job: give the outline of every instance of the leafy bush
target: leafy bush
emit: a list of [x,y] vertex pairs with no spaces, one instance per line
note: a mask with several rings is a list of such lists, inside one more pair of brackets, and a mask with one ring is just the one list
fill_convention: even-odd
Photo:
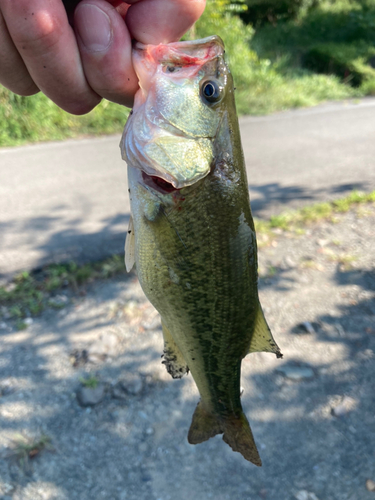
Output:
[[358,88],[365,80],[375,80],[375,70],[367,63],[375,54],[375,50],[372,46],[370,47],[363,44],[358,45],[352,44],[337,44],[331,43],[329,44],[320,44],[313,47],[306,52],[302,59],[302,65],[308,69],[318,73],[335,74],[341,79],[353,86]]
[[341,0],[333,3],[323,2],[318,8],[294,21],[283,22],[275,26],[267,25],[257,30],[252,40],[252,47],[263,57],[274,57],[281,52],[302,53],[316,44],[331,43],[357,44],[360,42],[375,46],[375,0],[372,8],[364,8],[364,3],[360,5],[356,2],[349,2]]
[[336,77],[330,77],[322,75],[312,75],[305,71],[300,71],[289,74],[278,64],[272,64],[269,59],[261,58],[250,47],[255,32],[252,27],[244,25],[243,21],[232,12],[239,12],[228,0],[210,0],[202,17],[196,24],[194,37],[202,37],[219,34],[225,42],[227,59],[233,75],[236,88],[236,101],[238,112],[242,114],[262,114],[295,107],[315,105],[323,100],[332,99],[340,99],[357,95],[356,91],[340,83]]
[[319,0],[246,0],[247,10],[241,14],[242,20],[255,26],[263,25],[267,23],[270,23],[274,25],[278,22],[297,18],[303,8],[303,10],[314,8],[319,2]]

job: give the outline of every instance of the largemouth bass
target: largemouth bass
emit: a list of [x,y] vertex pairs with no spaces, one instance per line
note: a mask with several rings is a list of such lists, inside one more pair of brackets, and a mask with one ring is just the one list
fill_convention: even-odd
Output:
[[135,264],[141,285],[147,297],[161,315],[164,340],[164,363],[171,376],[178,379],[190,371],[198,387],[201,398],[195,411],[187,440],[194,445],[222,432],[224,441],[254,464],[262,465],[248,421],[242,410],[240,395],[241,360],[250,352],[263,351],[282,356],[263,315],[258,296],[257,281],[257,246],[235,105],[232,77],[224,59],[224,45],[219,37],[213,36],[205,39],[157,46],[136,44],[133,53],[134,66],[139,78],[140,89],[135,96],[134,108],[127,122],[121,144],[123,158],[127,161],[132,216],[126,241],[125,260],[128,272]]

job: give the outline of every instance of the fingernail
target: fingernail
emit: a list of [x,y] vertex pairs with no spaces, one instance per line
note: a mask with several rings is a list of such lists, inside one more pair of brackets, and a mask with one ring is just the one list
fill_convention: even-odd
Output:
[[112,40],[112,32],[110,20],[107,14],[99,8],[93,5],[87,4],[77,6],[75,13],[75,27],[77,30],[80,38],[87,50],[97,52],[106,50],[109,46]]

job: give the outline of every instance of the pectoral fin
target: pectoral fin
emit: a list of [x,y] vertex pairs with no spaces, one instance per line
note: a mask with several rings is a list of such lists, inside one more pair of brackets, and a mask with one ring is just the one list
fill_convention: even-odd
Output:
[[132,216],[130,216],[128,229],[125,244],[125,262],[126,272],[130,272],[134,266],[135,262],[135,241],[134,228]]
[[281,358],[283,356],[273,337],[269,327],[264,316],[261,306],[259,305],[254,330],[249,349],[249,353],[254,352],[270,352],[276,354],[277,358]]
[[163,354],[164,360],[161,362],[165,365],[168,372],[173,378],[182,378],[182,376],[188,373],[189,369],[183,356],[180,350],[174,340],[170,332],[162,320],[162,328],[164,340],[164,349]]

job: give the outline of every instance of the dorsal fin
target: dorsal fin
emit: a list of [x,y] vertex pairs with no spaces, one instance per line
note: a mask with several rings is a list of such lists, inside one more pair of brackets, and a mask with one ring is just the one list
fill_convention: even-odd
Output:
[[134,226],[133,222],[132,215],[130,215],[129,224],[125,244],[125,266],[128,273],[133,269],[135,262],[135,243]]
[[249,353],[254,352],[270,352],[276,354],[277,358],[281,358],[283,356],[273,337],[265,318],[260,304],[259,303],[258,311],[255,323],[254,332],[250,344]]

